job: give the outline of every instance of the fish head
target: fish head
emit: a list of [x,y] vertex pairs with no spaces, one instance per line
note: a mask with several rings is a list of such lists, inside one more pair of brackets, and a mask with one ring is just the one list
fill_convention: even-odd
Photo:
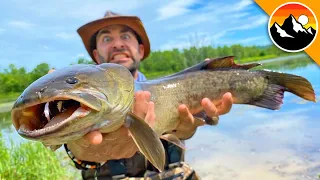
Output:
[[133,101],[134,81],[130,72],[124,66],[108,63],[110,64],[92,65],[85,65],[83,64],[73,65],[57,70],[38,79],[27,87],[14,103],[11,113],[13,124],[19,135],[28,139],[40,141],[47,145],[55,145],[78,139],[90,131],[97,130],[103,127],[106,129],[113,127],[121,124],[119,116],[124,118],[126,113],[130,108]]

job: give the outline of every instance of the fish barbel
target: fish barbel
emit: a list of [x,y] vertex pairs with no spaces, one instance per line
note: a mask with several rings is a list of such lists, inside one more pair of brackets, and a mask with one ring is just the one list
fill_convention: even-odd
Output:
[[[202,118],[198,115],[205,114],[200,103],[203,98],[207,97],[215,104],[221,101],[223,94],[229,91],[232,95],[234,104],[245,104],[275,110],[280,109],[286,90],[304,99],[315,102],[315,94],[311,84],[308,80],[300,76],[266,70],[251,70],[260,64],[256,63],[241,65],[235,64],[231,55],[227,57],[217,58],[202,62],[182,71],[165,77],[139,82],[135,82],[130,72],[124,66],[108,63],[97,65],[78,64],[57,70],[40,78],[27,87],[16,101],[12,109],[12,117],[13,125],[21,136],[28,139],[40,141],[47,146],[61,145],[80,138],[91,131],[98,130],[103,133],[113,132],[123,126],[127,127],[133,138],[138,148],[155,167],[162,171],[164,167],[165,156],[163,147],[159,138],[165,139],[179,145],[181,139],[189,138],[194,132],[187,132],[178,135],[173,133],[180,122],[177,107],[181,104],[185,104],[198,120]],[[134,92],[139,90],[150,91],[151,99],[155,104],[156,123],[152,128],[131,112],[134,99]]]

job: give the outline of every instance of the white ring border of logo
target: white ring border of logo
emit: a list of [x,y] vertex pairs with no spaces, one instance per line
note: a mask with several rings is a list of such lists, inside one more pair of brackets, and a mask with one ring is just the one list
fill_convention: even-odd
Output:
[[[274,10],[269,18],[268,25],[268,31],[269,37],[273,43],[275,45],[280,49],[286,52],[300,52],[306,49],[314,42],[317,37],[319,28],[318,27],[318,23],[317,18],[314,12],[307,6],[306,5],[299,2],[286,2],[288,3],[284,3],[280,5]],[[297,50],[289,50],[285,49],[280,46],[274,41],[272,35],[271,37],[270,28],[270,22],[275,12],[279,9],[285,5],[287,5],[288,4],[298,4],[305,7],[306,8],[311,12],[315,19],[316,23],[316,33],[312,41],[305,47],[301,49]]]

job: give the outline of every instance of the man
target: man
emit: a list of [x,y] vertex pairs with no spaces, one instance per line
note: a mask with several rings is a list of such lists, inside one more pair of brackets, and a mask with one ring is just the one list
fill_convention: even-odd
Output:
[[[111,12],[107,12],[105,17],[84,25],[77,30],[90,56],[97,64],[106,63],[115,63],[120,64],[128,68],[137,81],[147,80],[145,77],[138,69],[140,62],[147,58],[150,52],[150,45],[149,40],[142,23],[138,17],[134,16],[121,16]],[[95,175],[100,179],[109,179],[116,176],[121,175],[133,177],[143,177],[146,171],[156,171],[137,150],[133,140],[130,136],[126,128],[123,127],[113,133],[103,134],[98,131],[91,132],[81,139],[74,142],[68,143],[65,147],[68,153],[75,163],[78,168],[82,170],[82,175],[84,179],[92,179]],[[154,112],[154,104],[150,100],[150,92],[135,92],[135,102],[133,112],[142,118],[152,127],[156,119]],[[178,108],[181,121],[174,132],[179,138],[181,134],[190,133],[186,139],[191,137],[199,126],[205,125],[205,122],[194,118],[186,106],[182,104]],[[208,98],[204,98],[201,103],[205,110],[207,117],[211,117],[216,118],[220,115],[227,113],[231,109],[232,103],[232,98],[230,93],[226,93],[220,106],[213,105]],[[166,141],[162,141],[166,150],[167,157],[166,159],[167,165],[176,162],[184,161],[183,153],[178,147]],[[92,162],[98,162],[104,164],[96,171],[97,164]]]

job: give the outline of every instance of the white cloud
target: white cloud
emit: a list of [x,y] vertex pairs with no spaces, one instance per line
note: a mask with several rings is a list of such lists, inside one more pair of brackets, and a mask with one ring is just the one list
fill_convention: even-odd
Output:
[[256,37],[251,37],[242,39],[238,41],[237,40],[237,44],[244,44],[255,41],[260,40],[267,37],[263,36],[258,36]]
[[204,10],[209,11],[211,11],[217,14],[222,14],[226,15],[228,13],[233,12],[231,13],[236,13],[240,11],[244,10],[254,2],[255,1],[249,0],[240,0],[242,1],[237,1],[237,3],[218,3],[216,2],[208,4],[204,9]]
[[[189,39],[185,36],[180,36],[180,37],[170,41],[160,47],[160,49],[181,48],[187,48],[191,46],[192,45],[194,45],[198,47],[209,45],[216,42],[223,42],[223,44],[230,44],[239,43],[244,44],[265,38],[265,36],[261,36],[245,38],[244,39],[234,40],[231,42],[229,42],[225,40],[220,40],[225,36],[229,36],[233,33],[244,30],[253,29],[266,24],[268,19],[265,15],[257,15],[259,16],[254,16],[249,18],[247,23],[220,30],[219,32],[215,34],[211,34],[207,33],[203,36],[196,41],[190,42],[190,37]],[[199,23],[199,21],[189,21],[191,22],[184,23],[177,26],[172,26],[176,28],[181,28],[187,24],[190,25],[195,22]],[[182,40],[181,37],[185,37]],[[187,40],[190,43],[186,43]]]
[[190,12],[190,8],[189,10],[188,7],[198,1],[194,0],[175,0],[177,1],[172,1],[159,9],[158,8],[159,17],[156,19],[161,20],[162,20],[177,16],[182,15],[186,13]]
[[[116,1],[100,1],[92,3],[88,3],[87,1],[81,1],[76,3],[80,4],[75,8],[68,8],[72,9],[68,14],[74,17],[85,20],[93,20],[101,17],[102,18],[105,12],[108,11],[112,11],[116,13],[123,14],[129,14],[133,11],[137,9],[147,5],[153,1],[141,0],[129,0],[131,1],[123,0],[118,0]],[[74,6],[74,4],[70,4],[70,6]],[[122,5],[125,4],[125,6]]]
[[[226,29],[222,31],[217,34],[216,33],[213,37],[216,41],[224,36],[229,35],[230,35],[231,32],[243,30],[253,29],[266,24],[268,20],[267,16],[261,15],[258,16],[255,16],[248,19],[248,22],[249,23],[236,26]],[[239,40],[243,42],[243,43],[252,41],[256,38],[259,38],[257,37],[252,37],[247,39],[241,40]],[[259,39],[263,38],[264,37],[260,36]]]
[[84,57],[86,56],[82,53],[78,54],[77,55],[78,58]]
[[242,12],[244,13],[240,13],[230,14],[229,17],[234,19],[238,19],[243,18],[247,16],[250,16],[250,13],[248,12]]
[[72,33],[60,32],[61,33],[57,33],[56,36],[57,37],[64,39],[71,39],[77,37],[77,34],[76,33]]
[[[199,174],[202,179],[219,179],[223,180],[232,179],[260,179],[264,180],[273,179],[307,179],[301,177],[315,177],[319,171],[320,163],[316,160],[320,158],[319,152],[319,143],[315,143],[319,136],[315,127],[316,121],[310,122],[313,115],[309,116],[311,111],[309,107],[304,109],[296,109],[271,113],[265,110],[257,109],[251,112],[250,118],[247,118],[248,112],[241,116],[250,120],[244,121],[236,115],[232,115],[230,122],[226,123],[226,118],[218,127],[200,127],[192,138],[186,142],[187,151],[186,152],[186,160]],[[242,108],[236,108],[233,112],[236,110],[243,112]]]
[[34,26],[34,24],[23,21],[11,21],[10,20],[9,25],[13,26],[17,28],[24,29],[28,29]]
[[218,23],[219,21],[219,19],[215,19],[211,17],[210,13],[205,13],[207,14],[200,14],[193,16],[195,17],[190,18],[190,20],[181,22],[177,23],[179,24],[174,24],[170,26],[168,26],[168,30],[172,30],[181,29],[197,25],[198,24],[199,24],[210,21],[210,23]]
[[73,60],[77,60],[81,58],[89,59],[90,61],[91,57],[89,57],[89,55],[82,53],[80,53],[72,57]]
[[[187,159],[187,161],[196,171],[202,179],[207,180],[217,179],[222,180],[228,180],[232,179],[243,180],[251,179],[268,180],[272,179],[279,180],[306,179],[312,179],[316,177],[316,172],[312,172],[312,169],[316,170],[320,166],[319,162],[315,160],[311,161],[293,150],[288,148],[280,147],[276,149],[268,149],[264,152],[255,152],[253,148],[251,152],[248,147],[248,146],[236,144],[232,144],[229,148],[233,150],[233,152],[227,151],[228,148],[216,150],[204,150],[202,151],[198,150],[198,154],[205,154],[207,155],[198,156],[192,160]],[[312,158],[316,159],[320,158],[314,155]],[[307,177],[309,178],[302,178]]]
[[[171,30],[181,29],[197,25],[203,23],[211,23],[209,24],[217,23],[215,24],[228,22],[228,19],[238,19],[246,16],[250,13],[246,12],[241,12],[254,2],[253,1],[247,0],[243,0],[239,2],[231,5],[226,3],[221,4],[216,2],[207,4],[207,5],[194,12],[186,8],[189,2],[189,1],[185,2],[185,8],[180,8],[163,11],[163,15],[160,14],[159,18],[165,19],[161,17],[163,16],[167,18],[167,16],[174,17],[169,14],[174,14],[179,13],[178,15],[186,14],[188,11],[188,14],[181,19],[186,19],[186,21],[181,20],[177,23],[168,26],[168,29]],[[168,9],[176,6],[171,6],[168,3]],[[181,2],[179,1],[173,1],[176,2]],[[182,13],[182,11],[185,12],[186,13]]]
[[228,33],[225,29],[225,31],[222,31],[218,33],[213,35],[212,38],[215,40],[217,40],[226,35]]
[[234,6],[233,5],[233,10],[241,10],[246,8],[250,5],[253,4],[254,1],[250,0],[241,0],[241,1]]
[[169,50],[175,48],[182,49],[186,48],[190,48],[191,46],[200,47],[208,45],[211,43],[211,39],[208,33],[206,32],[200,32],[196,33],[190,33],[178,36],[176,40],[172,40],[164,44],[160,47],[160,50]]
[[249,23],[229,29],[228,31],[243,30],[245,30],[255,28],[265,24],[268,22],[268,17],[264,15],[258,15],[260,16],[255,16],[251,18],[248,19],[248,21]]

